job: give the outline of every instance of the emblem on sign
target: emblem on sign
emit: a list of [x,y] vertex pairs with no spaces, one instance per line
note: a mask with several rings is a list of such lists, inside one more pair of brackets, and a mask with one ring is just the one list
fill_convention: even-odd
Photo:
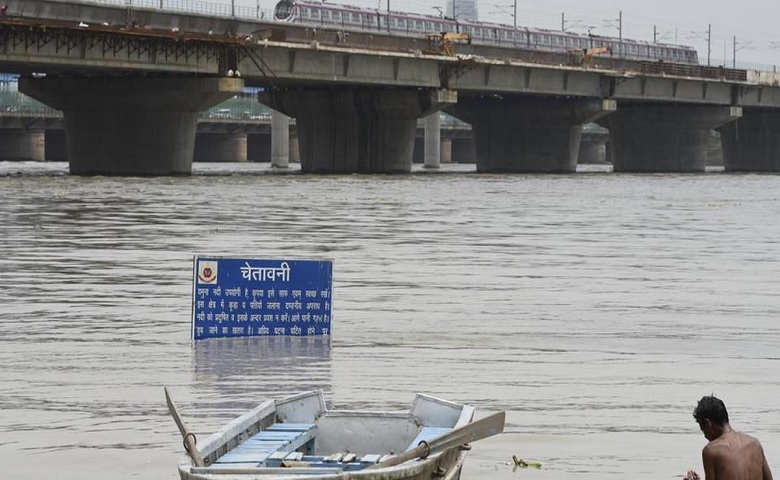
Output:
[[202,261],[198,263],[198,284],[215,284],[217,281],[217,263],[211,262]]

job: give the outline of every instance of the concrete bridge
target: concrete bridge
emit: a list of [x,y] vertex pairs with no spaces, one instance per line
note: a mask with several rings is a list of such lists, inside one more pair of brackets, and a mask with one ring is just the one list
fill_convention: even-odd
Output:
[[[576,167],[582,124],[594,121],[610,129],[611,158],[616,171],[704,172],[709,131],[715,127],[721,132],[726,171],[777,171],[780,167],[780,90],[775,74],[602,58],[595,67],[570,65],[568,56],[498,47],[460,46],[457,57],[428,52],[424,39],[371,32],[350,32],[223,18],[47,0],[8,1],[8,17],[0,20],[0,70],[24,73],[43,72],[46,77],[26,76],[19,85],[22,91],[64,112],[72,173],[156,174],[189,173],[197,112],[235,94],[245,84],[269,88],[260,101],[297,120],[302,169],[307,172],[338,173],[409,172],[411,165],[416,121],[442,109],[473,125],[478,172],[573,172]],[[241,79],[225,75],[240,70]]]
[[[274,152],[271,139],[274,115],[280,115],[257,101],[256,93],[248,91],[199,113],[198,117],[193,162],[271,162],[274,167],[286,168],[291,163],[299,163],[297,131],[294,119],[290,119],[287,126],[281,121],[280,129],[287,127],[288,140],[287,149],[281,148]],[[42,104],[18,91],[18,79],[14,76],[0,77],[0,160],[68,161],[62,112]],[[435,113],[442,117],[439,121],[440,157],[426,160],[428,166],[436,167],[441,162],[475,163],[471,126],[445,114]],[[603,146],[607,142],[602,131],[594,131],[583,135],[583,145],[588,145],[585,155],[595,162],[604,162]],[[413,163],[425,163],[425,139],[430,137],[427,119],[420,119],[417,123]],[[283,133],[276,132],[280,138]]]

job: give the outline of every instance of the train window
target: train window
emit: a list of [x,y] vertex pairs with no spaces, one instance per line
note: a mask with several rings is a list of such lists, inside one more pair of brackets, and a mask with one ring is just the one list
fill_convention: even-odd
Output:
[[422,30],[422,22],[419,20],[415,20],[414,23],[414,28],[418,30]]
[[315,19],[319,19],[320,15],[318,14],[320,14],[319,10],[315,9],[312,9],[311,12],[311,17]]
[[403,19],[398,19],[397,22],[397,26],[402,29],[405,29],[406,27],[406,21]]
[[326,10],[323,10],[322,13],[322,18],[325,19],[330,19],[330,12]]
[[428,31],[433,31],[432,23],[430,22],[425,22],[425,30]]

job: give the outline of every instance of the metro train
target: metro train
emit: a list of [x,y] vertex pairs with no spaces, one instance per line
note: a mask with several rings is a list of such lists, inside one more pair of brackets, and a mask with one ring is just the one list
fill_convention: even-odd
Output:
[[564,52],[601,47],[608,48],[613,56],[638,60],[660,60],[671,63],[698,64],[698,55],[693,47],[573,33],[526,27],[519,27],[515,30],[513,26],[495,23],[447,18],[429,15],[382,10],[330,3],[299,0],[281,0],[275,5],[274,16],[277,21],[365,30],[387,31],[397,34],[415,35],[448,32],[465,33],[470,35],[473,44],[487,44],[513,45],[518,48],[557,52]]

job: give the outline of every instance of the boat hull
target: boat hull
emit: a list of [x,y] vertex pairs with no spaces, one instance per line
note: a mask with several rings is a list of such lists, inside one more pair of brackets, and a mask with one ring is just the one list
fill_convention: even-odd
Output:
[[471,422],[475,410],[471,407],[418,393],[409,411],[328,411],[321,392],[308,392],[276,401],[269,400],[234,420],[210,437],[198,450],[204,460],[205,466],[195,466],[190,456],[184,456],[178,465],[181,480],[459,480],[467,449],[459,445],[435,451],[425,458],[415,458],[396,465],[383,466],[388,458],[403,459],[395,453],[417,454],[412,450],[422,442],[429,442]]

